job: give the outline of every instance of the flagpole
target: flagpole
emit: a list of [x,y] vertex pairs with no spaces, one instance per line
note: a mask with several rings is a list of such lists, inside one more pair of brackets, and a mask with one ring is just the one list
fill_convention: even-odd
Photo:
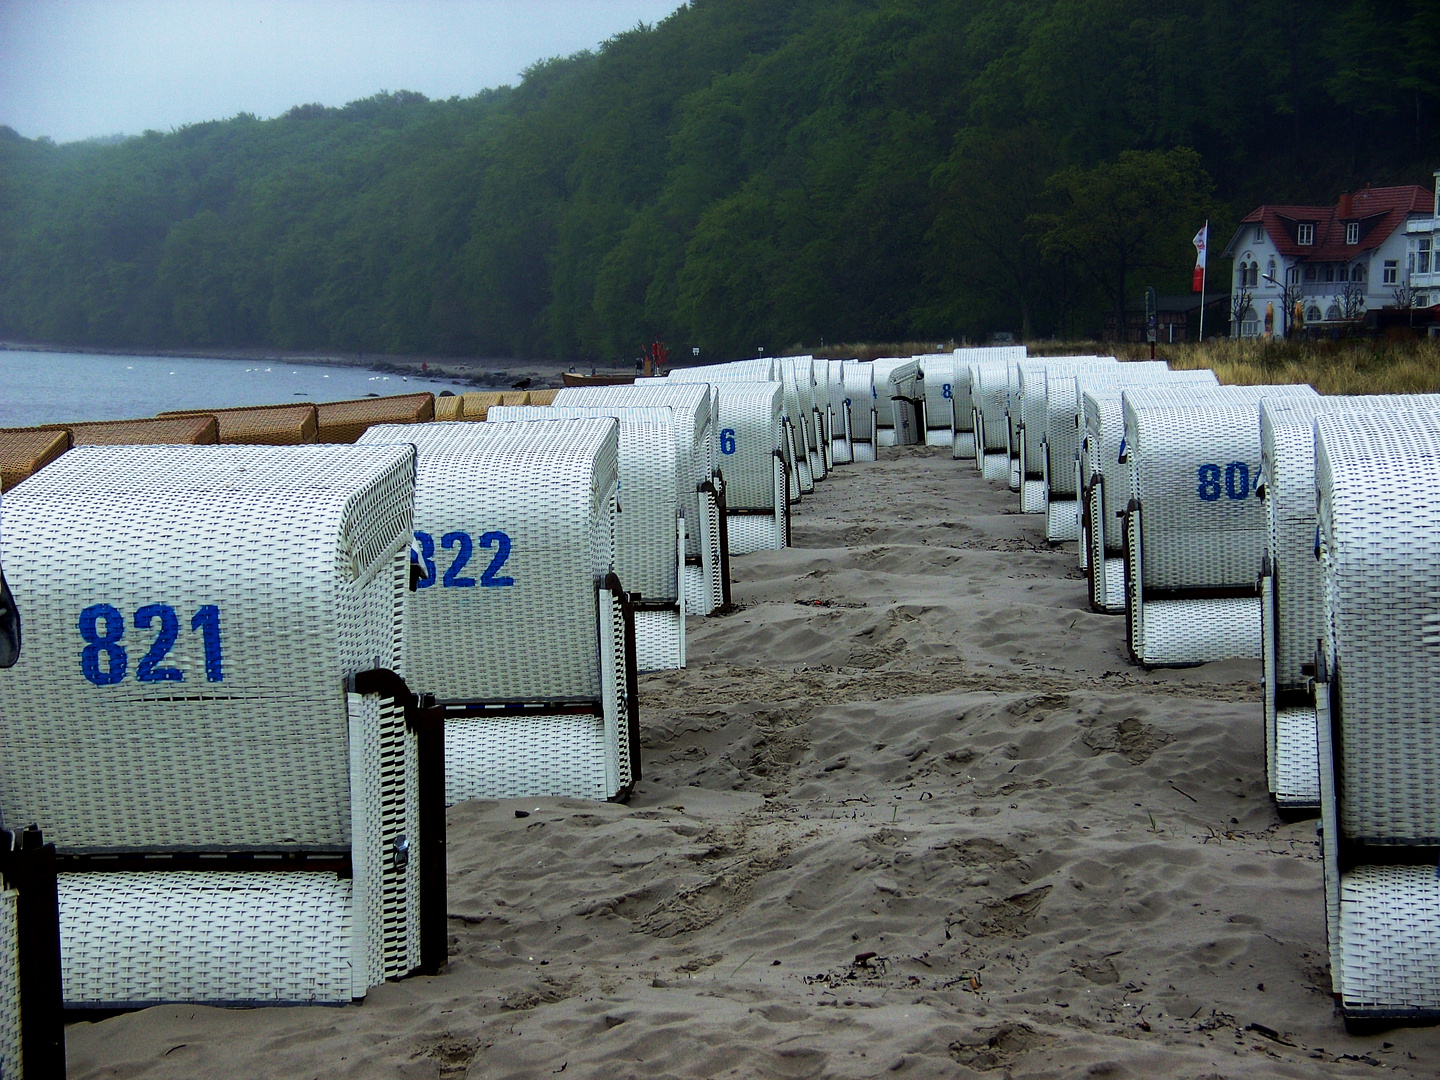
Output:
[[1203,343],[1203,336],[1205,305],[1206,285],[1206,275],[1208,271],[1208,218],[1204,227],[1204,232],[1206,247],[1206,256],[1202,270],[1201,303],[1199,321],[1199,343]]

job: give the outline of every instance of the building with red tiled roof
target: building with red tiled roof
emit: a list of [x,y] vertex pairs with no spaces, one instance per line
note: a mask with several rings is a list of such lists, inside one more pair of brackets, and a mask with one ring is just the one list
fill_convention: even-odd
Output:
[[1265,329],[1267,305],[1273,312],[1273,331],[1281,334],[1289,328],[1297,301],[1306,325],[1354,321],[1373,309],[1440,304],[1440,266],[1437,262],[1436,232],[1440,214],[1440,170],[1435,171],[1435,191],[1414,185],[1366,189],[1341,196],[1334,206],[1263,205],[1246,215],[1221,257],[1233,259],[1231,336],[1259,336]]

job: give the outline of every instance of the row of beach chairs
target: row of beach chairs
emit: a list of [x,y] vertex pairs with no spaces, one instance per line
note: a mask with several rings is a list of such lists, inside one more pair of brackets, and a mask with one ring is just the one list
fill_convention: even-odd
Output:
[[[0,553],[24,620],[24,645],[15,667],[0,672],[0,799],[5,823],[36,823],[13,847],[49,852],[55,997],[71,1010],[129,1008],[169,1001],[229,1004],[350,1002],[384,979],[438,970],[445,958],[445,806],[464,799],[549,795],[622,799],[642,776],[637,673],[685,665],[685,616],[712,614],[728,603],[729,555],[787,546],[802,464],[811,488],[837,463],[873,458],[878,429],[871,366],[794,357],[756,361],[629,386],[572,388],[524,395],[409,396],[318,406],[235,409],[114,424],[0,431],[6,492],[0,514]],[[0,1060],[8,1078],[47,1044],[32,1039],[20,1054],[23,1004],[45,979],[13,961],[44,927],[22,931],[10,911],[27,890],[0,845]]]
[[986,475],[1017,490],[1024,513],[1045,513],[1051,542],[1075,540],[1095,610],[1124,616],[1131,657],[1148,668],[1239,658],[1261,660],[1267,784],[1282,814],[1320,813],[1332,987],[1347,1027],[1360,1031],[1399,1021],[1440,1020],[1440,881],[1435,866],[1440,840],[1440,741],[1434,737],[1440,627],[1434,583],[1440,561],[1440,513],[1430,495],[1440,492],[1440,395],[1320,396],[1307,386],[1218,386],[1212,375],[1096,358],[974,360],[960,380],[974,407],[973,444],[956,438],[956,457],[973,456]]

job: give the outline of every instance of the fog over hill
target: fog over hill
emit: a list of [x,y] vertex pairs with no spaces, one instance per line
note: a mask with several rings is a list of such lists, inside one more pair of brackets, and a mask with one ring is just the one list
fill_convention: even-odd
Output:
[[169,347],[252,346],[597,359],[628,355],[653,334],[717,357],[802,342],[975,336],[999,329],[1045,334],[1093,332],[1112,304],[1103,275],[1086,273],[1065,245],[1097,211],[1097,176],[1148,214],[1144,257],[1120,272],[1126,290],[1183,291],[1190,272],[1189,238],[1208,215],[1218,235],[1258,201],[1332,200],[1341,190],[1370,183],[1427,182],[1439,160],[1440,28],[1420,0],[1221,3],[1055,0],[697,0],[658,24],[622,33],[597,50],[534,65],[517,86],[439,102],[402,91],[331,108],[302,104],[272,121],[246,115],[138,137],[56,145],[0,128],[0,336],[60,343]]

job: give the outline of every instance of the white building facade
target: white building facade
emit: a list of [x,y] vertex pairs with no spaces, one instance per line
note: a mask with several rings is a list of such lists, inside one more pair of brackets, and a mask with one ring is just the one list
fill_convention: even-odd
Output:
[[[1281,335],[1291,328],[1299,304],[1299,317],[1307,327],[1339,326],[1362,319],[1366,312],[1384,308],[1427,307],[1440,301],[1440,265],[1436,264],[1436,236],[1440,213],[1440,172],[1436,170],[1434,192],[1418,186],[1371,188],[1341,197],[1335,206],[1262,206],[1246,215],[1221,257],[1233,259],[1231,336],[1257,337],[1269,330]],[[1272,325],[1266,326],[1267,309],[1272,315]]]

